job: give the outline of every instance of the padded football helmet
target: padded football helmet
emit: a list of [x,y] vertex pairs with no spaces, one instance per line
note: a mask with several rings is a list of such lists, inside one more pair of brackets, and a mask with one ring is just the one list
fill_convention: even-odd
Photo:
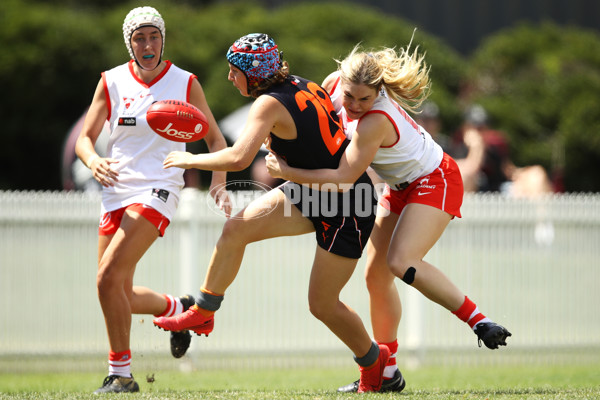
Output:
[[131,38],[136,29],[146,26],[152,26],[158,28],[162,36],[163,42],[161,52],[161,60],[164,52],[165,34],[165,24],[163,19],[159,12],[155,8],[147,6],[142,7],[138,7],[131,10],[124,19],[123,28],[123,35],[125,43],[131,58],[137,62],[134,55],[131,44]]
[[227,60],[245,74],[248,84],[248,92],[266,79],[270,78],[281,66],[281,60],[280,53],[275,42],[269,35],[262,33],[253,33],[242,37],[235,41],[229,49],[227,53]]

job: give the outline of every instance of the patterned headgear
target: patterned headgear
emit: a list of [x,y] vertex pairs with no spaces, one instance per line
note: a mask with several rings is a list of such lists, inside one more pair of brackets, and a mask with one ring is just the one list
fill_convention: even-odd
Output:
[[246,76],[248,83],[248,92],[266,79],[270,78],[281,66],[281,62],[280,53],[274,40],[266,34],[260,33],[253,33],[242,37],[235,41],[229,49],[227,53],[227,60],[233,65],[241,70]]
[[123,28],[123,35],[125,43],[131,58],[135,60],[135,57],[131,45],[131,38],[136,29],[146,26],[152,26],[158,28],[162,36],[163,42],[161,52],[161,59],[164,51],[165,33],[165,24],[163,19],[159,12],[155,8],[146,6],[144,7],[138,7],[131,10],[124,19]]

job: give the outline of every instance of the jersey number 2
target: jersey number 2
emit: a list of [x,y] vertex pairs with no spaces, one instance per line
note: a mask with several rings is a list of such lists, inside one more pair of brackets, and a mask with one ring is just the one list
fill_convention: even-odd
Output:
[[[323,89],[313,82],[307,84],[308,91],[302,90],[296,93],[295,98],[300,111],[304,111],[310,102],[314,107],[318,116],[319,126],[322,138],[327,148],[332,155],[336,153],[346,138],[341,123],[331,116],[335,114],[335,110],[331,101],[323,101],[328,98]],[[332,132],[330,122],[334,122],[335,132]]]

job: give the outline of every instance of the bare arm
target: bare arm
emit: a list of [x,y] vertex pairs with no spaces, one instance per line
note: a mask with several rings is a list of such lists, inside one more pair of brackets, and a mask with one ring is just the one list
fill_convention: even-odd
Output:
[[457,159],[456,161],[462,176],[464,185],[465,192],[473,192],[477,191],[478,183],[477,184],[478,174],[483,163],[485,152],[485,145],[479,131],[472,127],[466,127],[464,134],[464,142],[468,149],[468,153],[466,157],[462,159]]
[[286,179],[300,184],[323,184],[327,183],[342,184],[353,184],[367,169],[374,158],[377,151],[386,136],[391,133],[395,134],[394,128],[386,117],[378,114],[367,115],[362,119],[350,143],[343,154],[337,169],[316,169],[312,170],[295,168],[289,166],[280,158],[274,154],[268,154],[267,159],[267,168],[273,177]]
[[100,158],[94,147],[99,135],[102,131],[104,124],[108,116],[108,106],[102,78],[100,80],[95,91],[91,104],[87,112],[82,129],[76,143],[75,150],[77,155],[86,166],[92,170],[93,177],[101,184],[106,187],[114,185],[114,182],[118,180],[118,173],[111,168],[111,164],[117,163],[119,161],[109,158]]

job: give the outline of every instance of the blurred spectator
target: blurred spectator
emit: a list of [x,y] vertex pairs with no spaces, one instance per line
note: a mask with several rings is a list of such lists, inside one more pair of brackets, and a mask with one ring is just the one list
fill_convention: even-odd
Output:
[[469,125],[465,124],[453,141],[447,134],[442,133],[442,122],[438,105],[432,101],[428,100],[423,105],[420,111],[415,117],[417,123],[425,129],[442,148],[445,152],[455,159],[461,172],[466,193],[478,191],[478,180],[484,157],[484,148],[483,139],[476,129]]
[[[75,154],[75,143],[83,126],[83,122],[87,113],[87,108],[78,120],[72,126],[67,135],[63,149],[62,160],[62,176],[63,190],[75,190],[82,191],[101,192],[102,187],[93,177],[92,173]],[[95,144],[95,149],[101,158],[105,156],[110,133],[110,129],[108,121],[106,121],[102,131]]]
[[[539,165],[535,165],[518,168],[511,161],[509,155],[509,146],[504,133],[489,128],[489,118],[484,108],[479,105],[472,105],[465,114],[463,123],[459,130],[451,137],[442,133],[442,125],[438,105],[428,100],[423,106],[420,113],[415,116],[416,121],[442,146],[443,150],[455,159],[461,172],[465,192],[493,191],[500,192],[513,197],[523,197],[534,199],[540,195],[548,194],[553,192],[553,186],[544,168]],[[548,216],[548,210],[541,203],[536,208],[536,216],[537,220],[534,229],[534,241],[541,246],[549,246],[553,244],[555,236],[554,227]]]
[[442,132],[442,122],[440,116],[439,106],[434,101],[427,100],[422,106],[419,113],[415,115],[416,122],[428,132],[432,137],[442,148],[447,153],[449,153],[450,145],[450,137]]
[[516,197],[530,197],[552,193],[552,185],[544,168],[539,165],[517,167],[510,158],[509,143],[503,132],[490,128],[489,117],[485,109],[480,105],[475,104],[469,107],[464,116],[464,123],[454,137],[453,144],[449,150],[458,163],[465,185],[465,192],[501,192]]

